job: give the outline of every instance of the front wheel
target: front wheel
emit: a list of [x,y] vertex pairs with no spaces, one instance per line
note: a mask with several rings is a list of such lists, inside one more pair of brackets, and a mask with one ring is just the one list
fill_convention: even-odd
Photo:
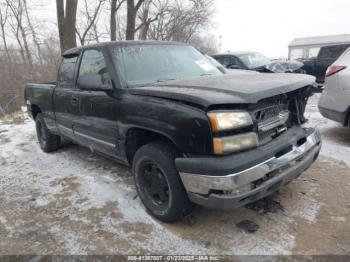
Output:
[[178,174],[174,161],[176,157],[176,150],[171,146],[163,142],[153,142],[143,146],[136,152],[133,163],[133,171],[134,179],[137,191],[140,198],[147,210],[151,215],[164,222],[173,222],[178,220],[190,212],[192,206],[189,200],[185,189]]
[[57,150],[60,146],[61,145],[60,140],[60,136],[55,135],[50,133],[44,121],[43,117],[41,113],[37,114],[37,115],[35,119],[36,130],[38,139],[40,146],[43,151],[48,153],[49,152]]

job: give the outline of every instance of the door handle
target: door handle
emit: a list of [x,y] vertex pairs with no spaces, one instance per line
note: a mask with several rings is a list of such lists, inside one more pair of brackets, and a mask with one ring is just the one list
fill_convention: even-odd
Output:
[[76,96],[72,96],[71,99],[71,105],[76,106],[78,103],[79,99],[80,98]]

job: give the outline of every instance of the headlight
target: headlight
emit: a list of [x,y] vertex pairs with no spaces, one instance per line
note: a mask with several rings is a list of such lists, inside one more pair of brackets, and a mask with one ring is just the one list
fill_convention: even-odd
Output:
[[218,155],[220,155],[242,150],[258,146],[258,139],[256,133],[252,132],[248,133],[220,138],[214,138],[213,142],[214,148],[214,153]]
[[213,132],[229,130],[243,127],[252,125],[253,123],[252,119],[248,112],[238,111],[237,112],[231,111],[211,111],[213,112],[208,112],[207,116],[208,116]]

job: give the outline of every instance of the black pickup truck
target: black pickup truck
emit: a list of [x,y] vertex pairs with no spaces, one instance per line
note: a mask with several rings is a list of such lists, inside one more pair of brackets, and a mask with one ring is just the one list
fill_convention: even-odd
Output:
[[307,74],[312,75],[316,77],[316,82],[320,84],[323,84],[325,80],[325,75],[328,67],[338,59],[350,45],[350,44],[341,44],[339,45],[335,45],[325,46],[321,47],[317,57],[313,57],[309,59],[302,60],[300,61],[304,63],[303,69]]
[[58,149],[62,138],[70,140],[122,163],[131,166],[138,195],[150,214],[163,221],[175,221],[189,213],[193,202],[211,208],[225,209],[238,207],[257,200],[273,193],[306,170],[318,156],[321,145],[319,130],[301,126],[305,121],[304,112],[314,78],[306,75],[294,74],[224,74],[209,62],[206,57],[192,47],[181,43],[125,41],[106,43],[72,49],[64,53],[59,70],[57,83],[47,84],[28,84],[25,90],[25,98],[29,114],[35,119],[38,141],[43,151],[48,152]]

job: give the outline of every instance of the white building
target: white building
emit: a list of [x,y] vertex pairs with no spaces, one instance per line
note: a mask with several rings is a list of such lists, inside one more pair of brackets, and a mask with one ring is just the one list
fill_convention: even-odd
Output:
[[304,58],[308,58],[317,56],[319,49],[323,46],[333,45],[338,44],[350,44],[350,34],[344,34],[342,35],[317,36],[313,37],[295,38],[289,45],[289,51],[288,58],[291,59]]

